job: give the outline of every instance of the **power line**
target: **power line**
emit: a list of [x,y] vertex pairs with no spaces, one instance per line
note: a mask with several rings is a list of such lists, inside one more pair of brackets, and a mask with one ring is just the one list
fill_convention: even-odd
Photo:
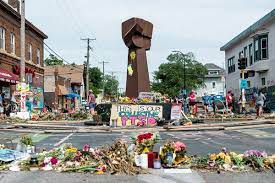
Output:
[[[50,53],[50,54],[55,53],[53,54],[60,58],[63,62],[67,63],[68,65],[77,69],[80,71],[84,71],[84,70],[80,68],[70,64],[73,64],[67,61],[63,58],[55,51],[48,45],[44,42],[44,44],[46,47],[45,46],[46,50]],[[50,50],[51,52],[53,53],[51,53],[48,51]],[[48,50],[47,49],[50,49]]]

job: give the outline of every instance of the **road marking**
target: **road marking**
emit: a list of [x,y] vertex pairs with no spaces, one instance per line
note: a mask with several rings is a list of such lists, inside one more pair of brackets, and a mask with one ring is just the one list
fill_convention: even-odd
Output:
[[59,146],[71,137],[74,133],[72,133],[62,139],[58,142],[55,144],[54,143],[54,147],[55,147]]

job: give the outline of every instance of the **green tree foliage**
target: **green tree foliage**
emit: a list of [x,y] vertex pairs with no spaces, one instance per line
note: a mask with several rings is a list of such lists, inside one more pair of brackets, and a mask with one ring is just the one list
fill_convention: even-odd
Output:
[[119,83],[117,79],[113,76],[109,75],[105,75],[105,80],[104,78],[105,85],[104,90],[106,91],[104,91],[106,95],[110,95],[113,96],[117,95]]
[[51,54],[45,59],[45,61],[44,62],[46,66],[61,65],[63,65],[63,60],[58,59],[55,55]]
[[[93,68],[89,68],[89,89],[92,89],[96,95],[100,93],[100,90],[102,87],[103,78],[103,74],[98,67],[91,67]],[[84,73],[84,80],[86,84],[86,68],[85,66]]]
[[185,61],[186,83],[186,89],[189,90],[198,88],[204,84],[204,77],[207,73],[207,69],[200,63],[196,61],[193,53],[188,53],[184,54],[178,53],[172,53],[167,57],[168,63],[164,63],[159,66],[158,70],[154,72],[154,80],[152,83],[152,90],[164,94],[168,94],[170,97],[177,96],[184,85],[184,63]]

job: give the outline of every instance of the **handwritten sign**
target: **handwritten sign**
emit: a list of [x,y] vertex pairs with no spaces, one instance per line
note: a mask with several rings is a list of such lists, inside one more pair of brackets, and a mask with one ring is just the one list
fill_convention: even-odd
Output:
[[157,119],[162,119],[163,107],[159,105],[137,105],[117,104],[113,104],[112,107],[111,111],[110,126],[153,126],[157,125]]
[[153,100],[154,96],[154,93],[148,92],[139,92],[139,98],[142,99],[147,98]]
[[171,110],[171,120],[181,119],[182,118],[181,113],[182,108],[182,104],[173,104]]

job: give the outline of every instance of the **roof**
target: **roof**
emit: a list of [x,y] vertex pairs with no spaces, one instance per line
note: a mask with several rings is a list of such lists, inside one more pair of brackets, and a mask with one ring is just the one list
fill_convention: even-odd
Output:
[[207,63],[204,65],[207,69],[208,70],[219,70],[223,71],[224,69],[220,67],[213,63]]
[[58,75],[65,78],[69,78],[71,79],[71,83],[82,83],[83,81],[83,79],[84,65],[74,65],[76,66],[68,65],[58,65],[56,66],[45,66],[44,69],[44,75],[54,75],[55,70],[57,70]]
[[[3,8],[9,13],[15,17],[16,17],[16,18],[19,22],[21,21],[21,17],[20,13],[16,11],[9,5],[5,2],[1,0],[0,1],[0,6]],[[40,36],[44,39],[47,39],[48,37],[48,36],[35,26],[30,22],[28,20],[24,21],[26,22],[26,28],[29,28],[30,29]]]
[[221,50],[219,51],[224,51],[230,48],[236,44],[237,43],[246,38],[257,31],[265,25],[275,20],[275,9],[272,10],[272,11],[263,17],[255,23],[242,32],[227,43],[219,49]]

